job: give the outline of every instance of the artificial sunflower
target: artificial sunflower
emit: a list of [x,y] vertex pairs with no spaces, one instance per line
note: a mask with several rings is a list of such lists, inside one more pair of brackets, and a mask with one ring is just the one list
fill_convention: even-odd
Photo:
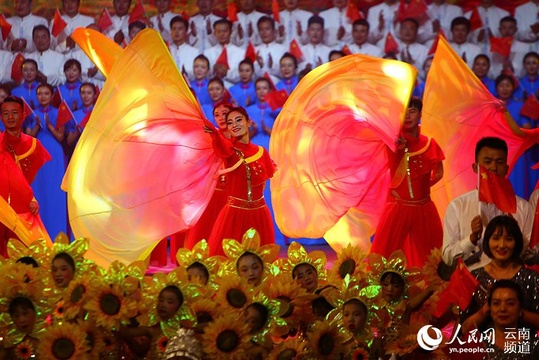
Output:
[[184,248],[178,249],[176,256],[179,266],[187,269],[191,265],[195,263],[200,263],[206,268],[209,274],[208,285],[209,287],[216,288],[214,278],[218,272],[221,263],[224,263],[224,258],[221,256],[209,256],[209,247],[205,239],[203,239],[195,244],[191,250]]
[[322,251],[316,250],[308,253],[302,245],[294,241],[288,246],[288,259],[283,259],[281,263],[281,268],[283,272],[289,274],[289,277],[292,278],[293,271],[298,265],[305,264],[311,265],[316,270],[319,280],[325,280],[327,277],[327,272],[325,268],[326,262],[326,254]]
[[423,276],[421,273],[420,269],[414,267],[408,268],[406,258],[402,250],[397,250],[387,259],[380,255],[373,253],[369,254],[368,259],[370,272],[369,275],[369,283],[372,284],[377,285],[381,284],[381,279],[386,273],[391,272],[398,274],[405,282],[405,289],[404,294],[410,284],[414,284],[422,280]]
[[61,300],[57,302],[56,303],[53,313],[53,318],[58,321],[63,321],[65,313],[65,309],[64,302],[65,301]]
[[164,335],[157,339],[157,349],[159,352],[160,353],[164,353],[165,351],[169,340],[168,337]]
[[44,273],[49,271],[50,265],[49,248],[45,239],[39,239],[34,241],[27,246],[24,243],[17,239],[9,239],[7,246],[7,250],[8,258],[14,261],[18,261],[20,259],[31,258],[38,264],[40,269],[42,269]]
[[288,338],[275,345],[273,349],[268,356],[268,360],[295,360],[304,359],[308,351],[308,344],[304,338],[300,337],[288,337]]
[[65,360],[70,359],[78,360],[87,358],[86,354],[89,349],[86,339],[86,335],[82,329],[76,324],[64,322],[62,325],[54,325],[48,328],[46,333],[41,338],[38,348],[38,358],[48,359],[52,360],[57,359]]
[[86,341],[89,348],[87,352],[88,359],[98,359],[100,354],[105,350],[106,346],[104,333],[103,333],[102,329],[98,328],[94,320],[90,319],[88,320],[80,320],[77,322],[81,329],[86,335]]
[[21,359],[23,360],[28,359],[35,358],[36,352],[36,350],[33,343],[28,339],[26,339],[15,346],[14,351],[14,353],[17,359]]
[[366,280],[367,274],[367,264],[365,260],[367,256],[359,246],[353,246],[350,242],[341,252],[337,253],[337,257],[330,272],[333,284],[339,284],[348,275],[359,281]]
[[288,331],[287,322],[279,316],[282,312],[281,307],[281,302],[274,300],[270,300],[262,291],[258,290],[254,295],[251,304],[258,304],[264,307],[267,311],[268,316],[261,328],[257,330],[255,334],[253,334],[253,340],[255,343],[259,343],[263,345],[269,344],[271,348],[271,341],[270,337],[273,336],[279,337],[285,335]]
[[50,251],[50,259],[52,260],[58,253],[67,253],[75,261],[75,277],[83,276],[81,274],[86,274],[88,270],[94,271],[94,266],[93,262],[84,258],[84,255],[88,249],[89,245],[89,240],[86,238],[81,238],[75,239],[72,243],[65,233],[62,232],[57,235]]
[[369,353],[363,348],[358,348],[354,350],[352,354],[352,360],[368,360],[369,358]]
[[119,329],[120,325],[129,322],[130,318],[136,316],[137,312],[136,302],[132,299],[125,297],[122,291],[117,284],[110,285],[102,282],[95,284],[93,296],[89,298],[83,308],[89,312],[91,317],[95,318],[96,324],[110,330]]
[[63,317],[67,320],[71,320],[79,315],[83,315],[83,306],[87,301],[90,295],[93,291],[92,287],[92,283],[88,277],[82,277],[77,279],[72,280],[68,286],[65,290],[63,296],[63,304],[64,310]]
[[325,321],[316,321],[308,331],[307,335],[312,353],[316,359],[333,360],[341,359],[341,358],[345,351],[343,347],[344,339],[340,334],[336,325]]
[[237,311],[241,310],[252,301],[253,289],[248,285],[246,281],[242,279],[238,276],[233,274],[229,274],[222,277],[217,281],[218,289],[216,293],[215,302],[223,307],[223,313],[230,311]]
[[206,327],[202,340],[202,347],[205,354],[210,358],[216,360],[242,360],[247,357],[246,348],[249,341],[247,334],[248,330],[245,323],[234,314],[228,313],[215,320]]
[[212,299],[202,298],[192,303],[190,307],[192,312],[196,316],[198,324],[203,323],[207,323],[212,321],[219,316],[218,315],[217,305]]
[[452,266],[448,266],[443,260],[442,253],[440,248],[434,248],[429,255],[427,260],[424,265],[422,269],[427,284],[436,286],[438,292],[443,291],[449,282],[452,274],[455,270],[458,263],[456,260]]
[[[200,287],[193,284],[189,284],[184,269],[179,267],[167,274],[161,273],[157,273],[150,277],[143,278],[143,299],[139,308],[139,315],[136,319],[144,326],[152,326],[159,323],[162,331],[166,336],[170,337],[174,336],[176,331],[181,325],[189,327],[193,326],[196,322],[196,318],[190,310],[190,305],[200,294]],[[172,318],[163,321],[158,315],[156,303],[160,293],[166,286],[175,286],[181,293],[183,298],[179,308]]]
[[101,279],[108,284],[118,284],[126,295],[134,293],[140,286],[148,267],[147,261],[136,261],[126,265],[119,261],[115,261],[110,264],[107,270],[101,269]]

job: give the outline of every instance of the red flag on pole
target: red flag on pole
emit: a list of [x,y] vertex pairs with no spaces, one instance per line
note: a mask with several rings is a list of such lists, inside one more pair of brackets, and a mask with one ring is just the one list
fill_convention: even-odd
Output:
[[278,0],[272,0],[272,13],[273,17],[276,22],[280,23],[280,14]]
[[59,34],[67,27],[67,23],[65,22],[61,16],[60,12],[57,8],[54,15],[53,22],[51,32],[51,33],[54,37],[58,37]]
[[280,90],[272,91],[265,95],[265,101],[270,107],[273,110],[283,107],[288,97],[286,90],[282,89]]
[[429,50],[428,55],[432,55],[435,53],[440,37],[446,38],[445,37],[445,35],[442,29],[440,29],[430,49]]
[[79,129],[83,129],[87,124],[89,120],[91,115],[91,111],[87,113],[81,121],[79,125]]
[[230,68],[228,62],[227,50],[226,47],[223,47],[223,49],[221,53],[216,61],[216,64],[221,64],[227,67],[228,70]]
[[513,41],[513,37],[490,37],[490,51],[493,52],[497,53],[507,58],[510,54]]
[[113,23],[110,15],[107,9],[105,7],[102,11],[97,23],[103,32],[107,29],[113,25]]
[[21,82],[23,78],[22,71],[22,65],[25,59],[23,55],[19,52],[15,57],[12,64],[11,73],[11,77],[16,83],[20,83]]
[[535,121],[539,120],[539,100],[532,94],[530,94],[527,98],[527,99],[524,103],[520,111],[520,115],[522,115],[530,118]]
[[399,48],[398,44],[391,32],[388,32],[385,43],[384,50],[384,51],[386,54],[391,53],[397,53]]
[[58,108],[62,102],[63,100],[63,99],[62,95],[58,86],[55,89],[51,102],[51,105],[54,107]]
[[413,18],[417,19],[426,14],[428,9],[427,4],[422,0],[411,0],[407,4],[405,0],[400,0],[400,4],[397,13],[397,21],[401,21],[407,18]]
[[484,26],[483,22],[477,10],[477,8],[474,8],[472,11],[471,18],[470,16],[471,31],[475,31],[474,30],[483,28]]
[[257,57],[255,49],[252,43],[251,44],[250,40],[246,50],[244,58],[249,58],[253,63],[256,61]]
[[296,40],[297,39],[293,39],[290,43],[290,45],[289,52],[296,57],[297,61],[300,62],[303,57],[303,54],[299,45]]
[[0,14],[0,24],[2,35],[2,39],[5,41],[8,37],[11,31],[12,25],[8,23],[5,17],[4,18],[4,14]]
[[264,71],[263,77],[267,79],[269,81],[271,88],[271,90],[275,90],[276,88],[276,87],[269,73],[266,71],[265,73]]
[[234,22],[238,21],[236,3],[235,5],[235,0],[232,0],[227,6],[227,16],[229,21]]
[[62,126],[68,123],[71,119],[75,119],[75,118],[71,110],[64,99],[59,105],[58,110],[56,128],[57,129],[61,126]]
[[342,47],[341,51],[346,55],[351,55],[352,53],[348,46],[346,44]]
[[131,22],[142,20],[147,17],[146,14],[142,0],[137,0],[129,17],[128,23],[133,23]]
[[354,4],[352,0],[350,0],[348,4],[346,12],[346,16],[350,21],[352,23],[357,20],[360,19],[364,19],[364,18],[363,14],[359,11],[358,7]]
[[492,203],[500,210],[506,213],[516,213],[516,199],[513,188],[510,181],[506,178],[500,176],[480,165],[479,170],[479,179],[478,183],[479,195],[479,201],[488,203]]
[[36,116],[35,112],[23,97],[21,97],[22,100],[24,105],[23,114],[23,116],[25,120],[31,115],[32,115]]
[[189,21],[190,17],[189,16],[186,12],[185,9],[183,12],[182,10],[181,17],[187,21]]

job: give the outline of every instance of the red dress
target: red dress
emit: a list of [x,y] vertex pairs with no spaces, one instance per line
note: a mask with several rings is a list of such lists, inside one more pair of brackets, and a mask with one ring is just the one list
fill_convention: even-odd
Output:
[[224,255],[222,248],[222,239],[228,238],[240,241],[247,230],[252,227],[256,229],[260,235],[262,245],[275,243],[275,238],[272,218],[263,196],[265,181],[273,176],[276,168],[267,151],[263,148],[251,143],[245,144],[238,142],[231,143],[219,134],[213,134],[213,146],[220,157],[224,160],[225,166],[228,196],[226,205],[222,209],[218,216],[208,241],[210,249],[210,255]]
[[431,173],[436,170],[438,163],[444,159],[444,154],[435,140],[421,135],[417,138],[406,138],[406,144],[409,156],[408,165],[405,161],[406,154],[404,150],[398,150],[394,156],[394,161],[391,167],[392,181],[387,201],[377,227],[371,252],[377,253],[387,258],[396,250],[400,249],[404,251],[409,266],[423,266],[433,248],[442,246],[443,232],[438,212],[430,197],[430,185]]

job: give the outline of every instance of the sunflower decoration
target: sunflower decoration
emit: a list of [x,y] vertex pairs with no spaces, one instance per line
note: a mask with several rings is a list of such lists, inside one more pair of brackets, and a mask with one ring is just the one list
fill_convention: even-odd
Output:
[[286,321],[280,317],[283,311],[280,302],[276,300],[270,300],[262,291],[258,290],[254,294],[252,301],[246,308],[253,306],[256,308],[263,308],[262,315],[264,318],[256,329],[252,329],[251,333],[253,341],[264,346],[269,344],[268,348],[272,346],[271,338],[272,336],[279,337],[285,335],[288,331],[288,329]]
[[79,238],[70,243],[69,239],[65,233],[60,232],[56,237],[51,249],[50,250],[50,260],[52,261],[57,254],[62,253],[66,253],[75,261],[75,277],[80,277],[84,275],[86,276],[89,270],[95,273],[95,266],[93,262],[84,258],[84,255],[88,249],[89,245],[89,240],[86,238]]
[[50,265],[49,252],[49,248],[45,239],[39,239],[34,241],[27,246],[24,243],[17,239],[9,239],[7,246],[7,250],[8,258],[14,261],[25,262],[23,263],[35,262],[43,272],[49,271]]
[[281,302],[281,313],[278,315],[287,322],[289,331],[295,329],[303,318],[305,313],[313,311],[308,307],[297,306],[300,304],[306,304],[305,302],[295,303],[301,297],[307,294],[306,290],[299,285],[296,280],[291,282],[288,274],[282,273],[273,278],[271,282],[265,282],[262,289],[269,299]]
[[439,292],[443,291],[449,282],[452,274],[455,270],[458,262],[454,262],[452,266],[447,265],[443,260],[441,248],[434,248],[429,255],[427,260],[424,265],[422,269],[422,273],[424,274],[425,280],[429,285],[433,285],[437,288]]
[[315,321],[307,334],[308,341],[309,341],[311,350],[315,359],[334,360],[341,359],[345,351],[343,345],[344,339],[340,333],[335,323],[331,323],[326,321]]
[[99,359],[99,355],[106,349],[105,336],[103,330],[98,327],[94,319],[89,319],[87,320],[78,320],[77,323],[81,329],[86,335],[86,340],[88,347],[86,354],[88,357],[88,359]]
[[60,300],[56,302],[55,305],[53,312],[53,317],[55,320],[55,322],[59,322],[60,323],[63,321],[65,313],[65,309],[64,302],[63,300]]
[[234,274],[230,274],[220,277],[217,282],[218,288],[216,293],[215,300],[216,303],[223,307],[222,312],[223,314],[229,312],[229,311],[236,312],[243,310],[248,304],[252,302],[253,293],[253,289],[245,280]]
[[337,257],[330,271],[330,282],[336,285],[341,283],[347,275],[361,282],[365,283],[367,278],[367,264],[365,260],[367,256],[359,246],[353,246],[350,242],[341,252],[337,253]]
[[208,298],[202,298],[192,303],[190,307],[192,312],[196,317],[197,324],[197,328],[203,327],[210,323],[217,318],[219,314],[217,308],[217,304],[212,300]]
[[121,324],[127,324],[132,317],[136,316],[137,312],[137,306],[135,300],[130,298],[125,297],[123,292],[119,285],[115,284],[110,285],[102,281],[94,280],[95,282],[92,295],[84,305],[83,308],[88,311],[91,319],[95,319],[96,324],[108,330],[118,330]]
[[48,328],[46,333],[42,337],[38,349],[38,358],[49,359],[51,360],[56,359],[68,360],[66,359],[87,359],[87,353],[89,349],[86,338],[85,332],[81,329],[79,325],[65,322],[64,323],[52,326]]
[[280,248],[279,245],[271,244],[260,246],[260,236],[254,228],[251,228],[243,235],[241,243],[233,239],[223,239],[223,250],[228,258],[229,260],[223,267],[221,274],[233,273],[237,273],[237,264],[240,258],[245,254],[253,254],[259,258],[262,262],[264,267],[262,283],[269,277],[276,275],[280,270],[273,264],[278,258]]
[[179,266],[187,270],[188,267],[196,263],[198,263],[205,267],[209,275],[207,287],[216,289],[214,278],[218,272],[220,264],[224,262],[224,257],[220,256],[209,256],[209,247],[206,240],[201,240],[195,244],[191,250],[184,248],[178,249],[176,256]]
[[[152,326],[159,323],[164,336],[173,337],[177,329],[181,327],[192,327],[196,322],[196,318],[193,314],[190,308],[190,304],[194,302],[194,300],[200,296],[200,287],[196,285],[188,283],[184,268],[179,267],[167,274],[161,273],[157,273],[150,277],[144,278],[143,287],[143,296],[140,314],[137,318],[141,325],[146,326]],[[157,301],[160,293],[168,286],[174,286],[181,293],[180,306],[176,313],[169,319],[161,319],[158,313]]]
[[78,316],[82,318],[84,317],[84,306],[93,292],[93,280],[89,277],[83,277],[72,280],[68,286],[64,291],[63,296],[63,318],[66,320],[70,320],[74,319]]
[[[45,330],[47,316],[52,310],[51,297],[47,295],[45,277],[30,265],[19,263],[8,262],[3,265],[0,277],[0,326],[4,328],[5,332],[3,344],[6,347],[10,347],[21,342],[26,335],[37,339]],[[32,329],[22,330],[17,329],[9,312],[9,307],[16,303],[29,307],[33,307],[35,314],[35,323]]]
[[309,351],[307,341],[301,337],[298,336],[294,337],[289,337],[286,339],[275,345],[273,349],[268,356],[268,360],[296,360],[305,359]]
[[119,261],[112,262],[106,271],[101,268],[101,276],[107,284],[118,284],[123,290],[126,296],[135,293],[140,287],[142,281],[148,268],[148,262],[146,261],[139,260],[126,265]]
[[[203,350],[209,358],[216,360],[242,360],[248,357],[246,351],[249,341],[247,325],[243,319],[239,318],[237,313],[231,313],[229,312],[215,320],[206,327],[202,340],[202,346]],[[238,315],[243,317],[243,314]]]
[[316,250],[308,253],[302,245],[294,241],[288,246],[288,259],[281,262],[281,268],[283,272],[289,274],[289,278],[293,276],[293,271],[298,265],[305,264],[311,265],[317,272],[319,282],[327,280],[327,273],[325,268],[326,262],[326,254],[322,251]]
[[353,350],[351,359],[354,360],[368,360],[370,355],[369,354],[367,350],[364,348],[360,347]]
[[36,357],[36,347],[37,341],[32,341],[31,339],[27,338],[15,346],[13,350],[16,359],[26,360],[27,359],[35,359]]

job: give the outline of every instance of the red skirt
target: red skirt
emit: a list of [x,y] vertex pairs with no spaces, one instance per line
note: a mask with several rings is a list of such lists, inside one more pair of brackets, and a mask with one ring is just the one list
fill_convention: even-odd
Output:
[[274,228],[270,212],[265,202],[263,197],[257,200],[249,201],[229,196],[227,203],[223,208],[218,216],[208,242],[210,249],[210,255],[225,255],[222,246],[223,239],[234,239],[241,242],[245,232],[251,228],[256,229],[260,236],[261,241],[260,245],[275,244],[275,239]]

